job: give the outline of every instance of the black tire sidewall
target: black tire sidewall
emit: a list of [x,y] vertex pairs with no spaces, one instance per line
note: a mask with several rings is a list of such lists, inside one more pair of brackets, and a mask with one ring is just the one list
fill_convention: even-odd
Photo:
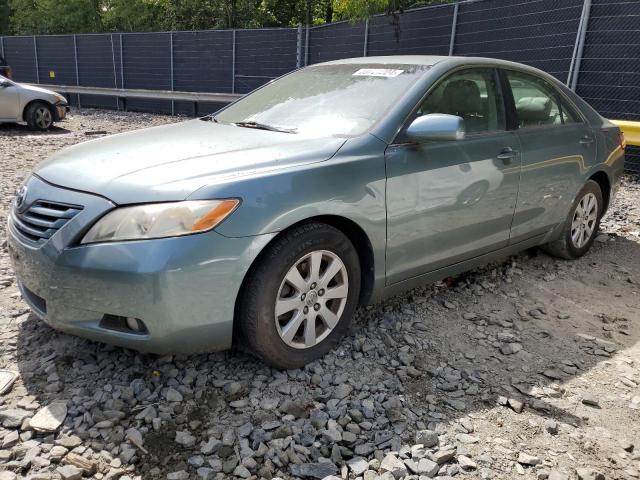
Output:
[[[334,227],[318,224],[311,224],[287,233],[268,248],[243,288],[243,293],[238,310],[242,337],[251,351],[273,366],[283,369],[300,367],[322,356],[336,346],[347,331],[358,302],[361,280],[360,264],[356,250],[347,237]],[[327,250],[339,256],[347,270],[349,290],[345,307],[338,324],[328,336],[316,346],[306,349],[297,349],[289,346],[281,339],[276,328],[274,308],[277,295],[283,279],[289,270],[299,259],[316,250]]]
[[[573,204],[566,222],[564,235],[567,250],[573,258],[578,258],[587,253],[593,244],[598,233],[603,212],[604,205],[602,192],[598,184],[591,180],[585,184],[576,197]],[[571,238],[571,227],[575,212],[582,198],[589,193],[593,193],[596,198],[598,211],[595,227],[590,239],[583,247],[579,248],[575,247]]]

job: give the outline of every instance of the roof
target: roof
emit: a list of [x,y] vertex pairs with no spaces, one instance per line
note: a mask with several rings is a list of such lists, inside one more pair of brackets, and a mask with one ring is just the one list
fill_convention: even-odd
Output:
[[444,60],[450,59],[452,57],[442,56],[412,55],[397,55],[393,56],[380,56],[360,57],[336,60],[323,63],[328,65],[343,64],[396,64],[419,65],[432,66]]
[[451,56],[419,55],[394,55],[392,56],[382,56],[360,57],[337,60],[327,62],[313,65],[363,64],[396,65],[401,64],[412,65],[433,66],[439,63],[447,62],[457,66],[467,63],[477,65],[479,64],[484,65],[508,67],[515,67],[527,70],[540,72],[539,70],[529,66],[509,61],[494,58],[478,57]]

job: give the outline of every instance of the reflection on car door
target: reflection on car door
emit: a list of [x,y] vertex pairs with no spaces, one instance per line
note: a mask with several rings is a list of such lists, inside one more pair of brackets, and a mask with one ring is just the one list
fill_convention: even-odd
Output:
[[403,141],[402,133],[386,152],[387,178],[387,283],[390,284],[425,273],[507,246],[517,197],[520,165],[518,152],[520,148],[516,134],[506,130],[505,110],[496,70],[478,68],[461,70],[446,77],[429,94],[411,120],[420,115],[432,113],[456,114],[465,120],[467,136],[464,140],[431,142],[418,145]]
[[522,167],[520,189],[512,230],[512,243],[547,232],[554,226],[565,220],[574,197],[581,186],[578,182],[588,165],[595,161],[596,151],[595,137],[576,109],[547,81],[531,74],[503,69],[502,74],[506,80],[505,89],[511,89],[517,118],[518,133],[522,146]]

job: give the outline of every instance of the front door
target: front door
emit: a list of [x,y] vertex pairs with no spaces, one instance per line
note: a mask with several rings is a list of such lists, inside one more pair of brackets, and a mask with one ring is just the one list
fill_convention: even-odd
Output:
[[457,115],[464,119],[467,135],[464,140],[431,142],[420,144],[405,143],[401,133],[396,143],[389,146],[386,152],[387,178],[387,284],[391,284],[496,250],[508,244],[518,191],[520,167],[520,145],[516,133],[506,129],[505,110],[496,70],[488,68],[472,68],[450,74],[433,89],[412,118],[429,113],[443,113]]
[[0,120],[9,121],[14,121],[18,119],[19,96],[17,87],[11,82],[0,77]]

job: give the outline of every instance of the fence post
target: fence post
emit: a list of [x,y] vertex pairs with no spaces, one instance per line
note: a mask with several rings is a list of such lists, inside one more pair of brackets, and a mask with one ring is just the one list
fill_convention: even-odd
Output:
[[[113,38],[113,34],[110,34],[110,38],[112,54],[112,60],[114,80],[114,88],[118,89],[117,80],[117,74],[115,58],[115,50]],[[117,97],[116,98],[116,106],[117,110],[120,110],[120,103]]]
[[364,39],[363,52],[363,56],[366,57],[367,56],[368,48],[369,27],[369,18],[367,18],[365,22]]
[[[76,86],[80,86],[79,77],[78,53],[77,42],[77,35],[75,34],[73,35],[74,55],[75,70],[76,82]],[[77,98],[78,108],[81,109],[81,101],[80,94],[77,94]]]
[[451,35],[449,49],[449,56],[453,56],[455,47],[455,40],[457,28],[458,16],[459,8],[459,4],[457,1],[454,5],[454,9],[452,22]]
[[[174,46],[173,41],[174,39],[173,32],[170,32],[170,65],[171,73],[170,77],[171,81],[171,91],[174,91]],[[173,99],[171,102],[171,109],[172,115],[175,115],[175,102]]]
[[305,40],[305,46],[304,65],[306,66],[308,65],[309,49],[309,40],[310,28],[308,24],[306,25]]
[[236,59],[236,31],[234,28],[232,38],[232,84],[231,93],[235,93],[235,81]]
[[297,39],[296,60],[296,68],[301,68],[302,64],[302,24],[299,24],[297,28]]
[[35,63],[36,71],[36,83],[40,83],[39,65],[38,56],[37,43],[37,39],[35,35],[31,38],[33,38],[34,52]]
[[568,83],[572,91],[576,91],[583,55],[591,8],[591,0],[584,0],[583,11],[577,35],[576,44],[574,50],[574,56],[568,78]]
[[[120,68],[121,84],[121,88],[125,90],[124,73],[124,51],[123,44],[124,38],[123,34],[120,34]],[[123,106],[123,110],[127,112],[127,102],[126,97],[122,97]],[[117,100],[120,101],[120,99]]]
[[2,57],[5,57],[4,46],[4,37],[0,36],[0,55],[2,55]]

